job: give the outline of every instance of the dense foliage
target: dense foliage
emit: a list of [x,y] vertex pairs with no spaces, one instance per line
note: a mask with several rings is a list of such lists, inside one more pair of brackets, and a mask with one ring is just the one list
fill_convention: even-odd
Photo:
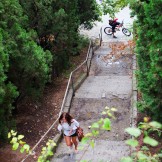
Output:
[[162,17],[161,16],[162,12],[161,8],[162,4],[162,0],[155,0],[157,1],[149,0],[138,0],[136,1],[132,1],[131,6],[132,9],[135,15],[137,15],[136,27],[137,33],[136,50],[138,61],[138,63],[139,69],[137,73],[138,81],[138,86],[140,90],[142,93],[142,99],[143,99],[139,105],[139,109],[147,113],[153,118],[159,121],[162,121],[162,90],[161,92],[162,86],[162,48],[161,44],[162,38],[162,29],[161,25],[162,21]]
[[82,25],[87,28],[91,28],[94,21],[98,19],[99,17],[98,7],[95,0],[85,1],[81,2],[78,0],[61,0],[57,1],[45,0],[35,0],[31,1],[25,0],[2,0],[0,3],[0,15],[1,19],[0,24],[0,137],[6,137],[7,131],[15,124],[12,121],[12,117],[14,106],[18,104],[20,100],[27,96],[30,97],[39,97],[42,93],[47,82],[48,82],[56,76],[58,76],[61,70],[69,67],[69,55],[78,55],[82,44],[82,39],[78,32],[79,27]]
[[31,94],[38,93],[43,89],[44,85],[48,78],[49,72],[49,65],[52,59],[52,55],[48,52],[44,52],[42,48],[38,46],[34,40],[36,37],[36,33],[31,30],[26,31],[27,17],[23,15],[23,11],[21,7],[18,2],[13,0],[14,1],[0,1],[0,14],[1,20],[0,24],[1,44],[1,67],[0,71],[1,75],[1,91],[2,95],[0,97],[0,116],[1,116],[0,120],[2,120],[0,123],[0,135],[3,136],[7,130],[8,127],[10,127],[10,124],[13,106],[11,105],[16,97],[20,97]]
[[162,6],[162,0],[119,0],[112,1],[110,0],[102,0],[102,8],[105,14],[109,13],[111,17],[114,17],[115,13],[119,11],[122,8],[129,4],[132,11],[132,15],[138,17],[134,24],[134,28],[136,40],[136,49],[138,65],[137,80],[138,78],[138,87],[142,95],[142,101],[138,105],[139,110],[145,112],[149,115],[155,120],[162,121],[162,90],[161,92],[162,86],[162,48],[161,44],[162,38],[162,26],[161,28],[162,18],[161,16],[162,12],[161,8]]
[[105,14],[109,14],[111,18],[114,18],[115,16],[115,14],[128,5],[128,1],[130,0],[112,0],[114,1],[110,0],[102,0],[102,5],[101,3],[102,8],[102,12]]

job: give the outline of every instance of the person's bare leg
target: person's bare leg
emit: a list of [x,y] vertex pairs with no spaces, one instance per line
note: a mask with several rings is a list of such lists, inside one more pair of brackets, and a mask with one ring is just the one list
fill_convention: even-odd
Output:
[[67,146],[71,147],[73,143],[72,144],[71,137],[65,136],[64,137],[65,141]]
[[72,136],[72,141],[75,147],[75,152],[77,152],[77,148],[78,144],[77,140],[77,136],[73,137]]
[[68,146],[70,153],[71,155],[72,151],[72,147],[73,145],[71,137],[65,136],[64,137],[65,141],[67,146]]

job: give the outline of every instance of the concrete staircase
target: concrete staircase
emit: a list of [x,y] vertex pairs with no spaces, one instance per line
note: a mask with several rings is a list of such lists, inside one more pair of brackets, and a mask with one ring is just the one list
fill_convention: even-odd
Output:
[[[115,120],[112,120],[112,131],[103,131],[100,136],[96,140],[94,149],[92,149],[87,143],[84,149],[79,151],[76,155],[75,152],[72,157],[70,156],[66,145],[64,140],[60,143],[56,151],[56,155],[52,158],[51,162],[80,162],[81,160],[85,160],[89,162],[118,162],[124,156],[128,156],[130,153],[130,148],[124,142],[130,137],[123,130],[131,125],[131,108],[132,86],[132,56],[129,52],[128,47],[126,55],[117,56],[119,57],[113,61],[114,58],[109,58],[111,51],[109,46],[110,42],[106,42],[96,51],[92,60],[92,64],[91,68],[90,75],[84,82],[81,86],[77,91],[73,100],[70,112],[74,118],[80,122],[81,127],[83,127],[85,133],[91,132],[88,127],[94,122],[97,121],[102,117],[101,113],[105,108],[106,106],[111,107],[115,107],[118,111],[114,114],[116,118]],[[114,57],[116,57],[114,53]]]

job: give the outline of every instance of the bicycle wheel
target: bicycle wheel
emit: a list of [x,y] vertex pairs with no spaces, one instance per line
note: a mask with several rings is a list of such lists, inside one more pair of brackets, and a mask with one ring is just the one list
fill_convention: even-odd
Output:
[[131,34],[131,33],[128,29],[124,28],[122,30],[123,34],[127,35],[125,36],[130,36]]
[[110,35],[112,35],[112,28],[111,27],[108,27],[104,28],[104,30],[105,34]]

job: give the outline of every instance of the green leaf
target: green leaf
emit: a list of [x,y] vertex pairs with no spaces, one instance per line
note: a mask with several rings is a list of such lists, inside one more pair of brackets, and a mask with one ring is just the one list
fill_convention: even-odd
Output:
[[47,142],[46,144],[47,146],[50,145],[50,142]]
[[50,156],[54,155],[52,154],[54,153],[50,150],[46,153]]
[[134,147],[138,146],[138,141],[133,139],[130,139],[126,141],[126,145],[127,144],[131,146]]
[[107,106],[104,108],[107,110],[111,109]]
[[104,111],[100,114],[104,115],[108,114]]
[[133,159],[130,157],[125,157],[121,159],[120,162],[133,162]]
[[16,132],[12,130],[11,131],[12,136],[16,136],[17,132]]
[[50,144],[47,148],[48,150],[52,150],[52,146]]
[[44,147],[43,146],[42,151],[44,151],[48,148]]
[[142,151],[140,151],[137,153],[137,157],[141,160],[147,160],[148,158],[147,154],[146,156]]
[[18,135],[18,140],[20,140],[24,138],[24,135]]
[[27,142],[25,142],[21,140],[18,142],[23,145],[26,143]]
[[16,143],[17,142],[17,138],[15,137],[13,137],[10,143]]
[[109,112],[107,113],[109,117],[112,117],[112,113]]
[[93,149],[95,144],[94,141],[94,140],[92,140],[91,139],[90,144]]
[[137,137],[141,135],[141,133],[140,129],[136,128],[126,128],[125,131],[131,135]]
[[54,142],[53,141],[52,146],[56,146],[58,145]]
[[115,108],[111,108],[111,112],[112,111],[116,112],[118,110]]
[[104,130],[111,130],[111,123],[110,119],[106,118],[104,119],[104,123],[102,127]]
[[141,150],[144,151],[149,151],[149,148],[146,146],[142,146]]
[[155,128],[162,128],[162,125],[159,123],[155,121],[153,121],[149,123],[149,125]]
[[92,128],[99,128],[99,124],[97,123],[93,123],[91,127]]
[[20,151],[22,154],[25,150],[23,147],[21,147]]
[[81,142],[83,144],[87,144],[87,143],[90,139],[91,138],[85,137],[84,137]]
[[36,161],[38,162],[42,162],[42,156],[39,156],[38,160]]
[[100,132],[96,130],[92,130],[92,134],[95,136],[97,136],[99,133]]
[[9,131],[8,136],[8,138],[11,138],[11,133]]
[[15,133],[15,131],[13,130],[11,130],[11,134]]
[[84,137],[90,137],[94,135],[92,133],[88,133],[84,135],[86,136]]
[[46,151],[41,151],[42,156]]
[[22,147],[27,151],[25,152],[29,152],[30,146],[27,144],[26,144]]
[[96,123],[101,124],[103,123],[103,118],[102,118]]
[[19,146],[19,143],[14,143],[12,147],[12,150],[17,150]]
[[143,142],[150,145],[154,147],[158,145],[158,143],[155,139],[151,138],[148,136],[144,138]]

